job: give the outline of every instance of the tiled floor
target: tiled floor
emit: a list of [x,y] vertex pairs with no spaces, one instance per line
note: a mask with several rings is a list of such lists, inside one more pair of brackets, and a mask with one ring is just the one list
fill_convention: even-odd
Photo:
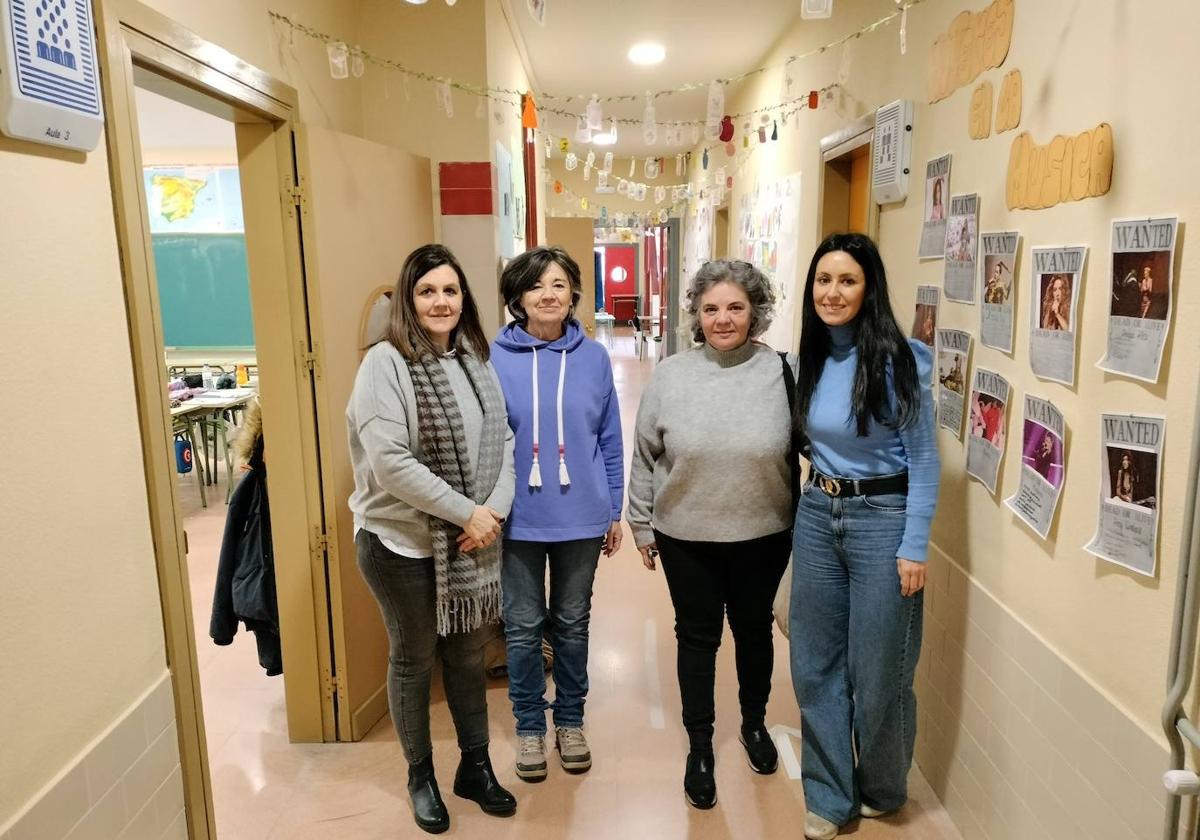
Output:
[[[503,680],[489,685],[493,761],[502,780],[520,799],[516,817],[495,819],[449,793],[458,754],[446,705],[437,698],[433,711],[435,761],[452,819],[449,836],[503,838],[653,838],[800,837],[804,810],[797,763],[786,750],[778,774],[760,777],[750,772],[737,739],[736,679],[728,634],[718,662],[717,780],[720,804],[710,812],[698,812],[683,801],[681,782],[686,740],[679,722],[679,698],[674,672],[673,617],[662,573],[645,571],[629,538],[617,557],[602,560],[594,597],[587,730],[596,764],[590,773],[570,777],[552,763],[549,780],[532,786],[515,779],[511,713]],[[200,510],[194,479],[179,477],[180,492],[188,517],[193,603],[219,840],[422,837],[411,819],[404,786],[405,766],[388,718],[383,719],[362,743],[323,745],[288,744],[281,678],[267,678],[258,666],[253,638],[241,632],[232,647],[218,648],[209,642],[207,628],[216,560],[224,519],[223,484],[207,510]],[[865,839],[950,840],[960,837],[919,771],[912,771],[910,803],[896,816],[849,826],[844,834]],[[617,335],[612,353],[628,442],[639,396],[653,368],[653,360],[636,361],[628,335]],[[786,643],[780,637],[768,723],[774,727],[798,730],[799,718],[788,675]],[[798,755],[798,741],[788,736],[792,756]]]

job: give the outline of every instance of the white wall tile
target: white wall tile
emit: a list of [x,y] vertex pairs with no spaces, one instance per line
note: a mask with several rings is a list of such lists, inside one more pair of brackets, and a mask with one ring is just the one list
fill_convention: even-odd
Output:
[[83,762],[87,779],[91,802],[99,801],[121,778],[143,753],[150,742],[146,736],[141,714],[135,710],[116,724],[113,728],[88,755]]
[[142,706],[142,713],[147,743],[152,743],[175,719],[175,712],[172,679],[167,675],[148,696]]
[[167,778],[179,764],[179,757],[175,726],[172,722],[147,749],[126,774],[123,783],[128,808],[132,812],[138,812],[147,802],[151,802],[155,794]]
[[88,794],[88,787],[83,765],[79,763],[72,768],[8,831],[12,840],[50,840],[64,837],[87,812],[92,804]]
[[131,815],[127,811],[121,786],[117,784],[110,788],[107,792],[91,809],[67,836],[67,840],[109,840],[118,836],[127,824]]

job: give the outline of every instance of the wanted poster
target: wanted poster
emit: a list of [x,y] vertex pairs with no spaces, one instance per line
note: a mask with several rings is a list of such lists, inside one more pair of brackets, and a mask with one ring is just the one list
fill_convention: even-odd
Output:
[[980,238],[982,251],[981,260],[981,319],[980,340],[983,345],[1009,353],[1013,352],[1014,330],[1014,289],[1016,273],[1016,259],[1020,236],[1016,231],[993,233],[983,233]]
[[977,194],[952,196],[950,215],[947,225],[945,245],[944,286],[947,299],[963,303],[974,304],[976,300],[976,270],[978,251],[978,220],[979,198]]
[[976,367],[971,394],[966,469],[967,473],[981,482],[994,494],[1006,443],[1007,408],[1010,395],[1009,382],[999,373]]
[[1062,413],[1049,401],[1027,394],[1024,398],[1024,418],[1022,438],[1022,463],[1018,491],[1004,503],[1043,539],[1047,537],[1057,508],[1065,477],[1065,423]]
[[940,300],[940,289],[935,286],[917,286],[917,299],[911,337],[925,344],[933,350],[936,345],[936,333]]
[[951,156],[948,154],[927,162],[926,175],[924,214],[918,256],[923,259],[943,259],[945,251],[949,199]]
[[938,329],[937,334],[937,377],[939,385],[938,400],[938,425],[953,432],[957,437],[961,438],[965,405],[966,383],[972,336],[963,330]]
[[1148,576],[1155,575],[1157,537],[1160,503],[1159,493],[1162,447],[1165,435],[1165,417],[1122,414],[1101,414],[1100,499],[1096,533],[1085,550],[1103,559]]
[[1029,354],[1033,371],[1038,377],[1070,385],[1074,385],[1076,350],[1077,320],[1077,306],[1087,246],[1072,247],[1038,248],[1032,249],[1033,277],[1030,306],[1031,322]]
[[1164,347],[1169,334],[1172,303],[1173,260],[1178,217],[1163,217],[1135,220],[1120,220],[1112,222],[1112,277],[1106,355],[1097,364],[1101,369],[1150,382],[1157,382]]

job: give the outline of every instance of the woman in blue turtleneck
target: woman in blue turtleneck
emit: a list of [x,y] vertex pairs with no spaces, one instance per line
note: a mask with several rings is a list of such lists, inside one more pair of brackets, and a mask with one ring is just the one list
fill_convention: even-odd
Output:
[[809,268],[804,295],[797,389],[797,422],[810,441],[812,468],[796,513],[790,623],[792,675],[803,723],[803,780],[807,810],[805,838],[831,840],[845,824],[859,816],[875,817],[900,808],[907,799],[906,778],[912,759],[916,722],[913,681],[920,650],[927,545],[940,477],[931,389],[932,356],[927,346],[904,338],[890,306],[884,267],[874,242],[860,234],[833,234],[820,243]]

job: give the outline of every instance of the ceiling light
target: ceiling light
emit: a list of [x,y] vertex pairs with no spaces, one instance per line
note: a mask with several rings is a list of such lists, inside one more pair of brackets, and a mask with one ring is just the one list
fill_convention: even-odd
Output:
[[611,132],[606,133],[594,133],[591,138],[591,142],[593,145],[604,146],[610,146],[615,144],[617,139],[616,135]]
[[661,63],[665,57],[665,46],[652,42],[642,42],[632,46],[628,53],[628,57],[631,62],[641,65],[651,65]]
[[423,4],[427,2],[427,0],[406,0],[406,2],[415,5],[419,5]]

